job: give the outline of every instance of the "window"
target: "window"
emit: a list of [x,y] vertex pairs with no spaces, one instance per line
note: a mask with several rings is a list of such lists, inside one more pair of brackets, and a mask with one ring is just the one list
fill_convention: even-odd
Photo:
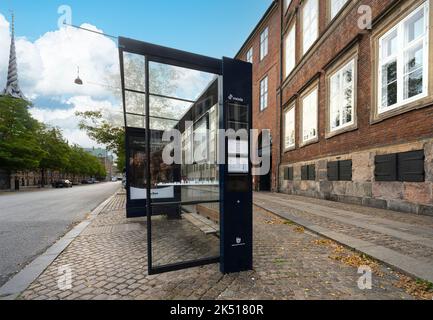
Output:
[[285,112],[284,123],[284,137],[285,141],[284,142],[285,150],[295,147],[295,107],[293,106]]
[[331,20],[336,17],[348,0],[330,0],[330,10]]
[[260,111],[261,111],[265,110],[268,106],[268,77],[266,76],[260,83]]
[[285,42],[284,46],[285,54],[285,77],[288,77],[291,72],[294,68],[296,64],[296,24],[293,24],[288,33],[286,34],[284,42]]
[[307,181],[305,180],[314,181],[316,180],[316,174],[315,165],[307,165],[301,167],[301,180]]
[[399,107],[403,105],[427,96],[428,80],[428,5],[426,2],[379,39],[379,64],[378,77],[379,81],[378,110],[379,114]]
[[260,37],[260,60],[262,60],[267,56],[268,52],[268,44],[269,30],[267,27],[262,33]]
[[329,181],[351,181],[352,179],[352,162],[351,160],[347,160],[345,161],[328,162],[327,167],[328,182]]
[[252,47],[248,50],[246,58],[247,62],[252,63],[253,63],[253,49]]
[[301,102],[302,112],[302,142],[305,143],[312,141],[318,137],[318,95],[318,89],[317,87],[303,98]]
[[284,180],[286,181],[290,181],[294,180],[294,172],[293,167],[288,167],[284,169]]
[[284,0],[284,13],[286,12],[292,1],[293,0]]
[[419,151],[414,151],[396,154],[391,154],[376,156],[375,161],[375,181],[390,181],[413,182],[425,182],[425,171],[424,166],[425,158],[424,149]]
[[302,27],[303,49],[303,54],[305,54],[316,40],[318,36],[318,30],[319,26],[318,21],[318,10],[319,12],[318,0],[307,0],[304,4],[302,11]]
[[329,127],[331,132],[333,132],[348,126],[354,124],[354,119],[355,89],[355,67],[356,59],[352,59],[351,61],[338,70],[330,77],[329,82],[330,89],[329,90],[329,113],[330,115],[329,120],[330,122]]

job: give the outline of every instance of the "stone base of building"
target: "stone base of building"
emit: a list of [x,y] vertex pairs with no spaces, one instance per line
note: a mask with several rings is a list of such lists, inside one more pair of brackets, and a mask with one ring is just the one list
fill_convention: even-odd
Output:
[[[360,205],[403,212],[433,216],[433,139],[372,149],[353,153],[328,157],[306,162],[285,164],[280,167],[279,178],[279,191],[282,193],[312,197],[328,200]],[[375,181],[375,155],[380,155],[412,151],[424,150],[425,158],[425,182],[383,182]],[[339,161],[352,159],[352,181],[328,181],[328,162]],[[315,165],[316,173],[316,181],[301,180],[301,168],[306,165]],[[284,173],[287,167],[293,167],[293,181],[286,181]]]

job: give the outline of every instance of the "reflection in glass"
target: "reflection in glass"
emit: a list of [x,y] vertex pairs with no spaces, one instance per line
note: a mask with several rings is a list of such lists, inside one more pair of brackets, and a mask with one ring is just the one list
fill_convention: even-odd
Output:
[[382,93],[382,106],[387,107],[391,106],[397,103],[397,61],[393,61],[383,66],[382,75],[382,86],[383,84]]
[[417,39],[424,34],[424,9],[422,8],[407,21],[405,25],[406,35],[406,43],[409,43]]
[[137,128],[144,129],[146,125],[145,118],[146,117],[138,115],[130,114],[126,114],[126,118],[127,126],[131,128]]
[[189,69],[154,62],[150,62],[149,66],[150,88],[150,94],[169,96],[168,97],[183,99],[193,101],[197,100],[199,97],[211,82],[216,79],[215,75],[207,73]]
[[145,92],[145,61],[144,56],[126,52],[124,52],[123,55],[124,70],[124,74],[125,88],[128,89],[138,91]]
[[145,115],[145,102],[146,98],[145,94],[137,93],[129,91],[125,91],[125,102],[126,112],[128,113],[132,113],[141,115]]
[[[182,151],[182,164],[164,164],[162,157],[164,149],[167,142],[158,144],[158,140],[162,137],[153,133],[151,156],[152,208],[161,214],[152,216],[152,239],[153,267],[219,256],[219,241],[215,235],[219,230],[219,187],[216,144],[216,134],[219,127],[218,120],[218,78],[212,76],[192,86],[194,81],[185,76],[197,74],[195,71],[179,73],[180,68],[158,65],[158,70],[168,77],[172,76],[163,87],[158,76],[154,82],[155,69],[152,69],[150,80],[153,84],[150,96],[150,118],[152,132],[158,132],[162,134],[162,130],[178,129],[181,135]],[[204,233],[191,219],[195,221],[202,219],[208,224],[208,233]],[[165,97],[158,96],[154,94],[194,99],[192,102]],[[178,80],[184,75],[184,83]],[[199,88],[202,92],[194,93]]]

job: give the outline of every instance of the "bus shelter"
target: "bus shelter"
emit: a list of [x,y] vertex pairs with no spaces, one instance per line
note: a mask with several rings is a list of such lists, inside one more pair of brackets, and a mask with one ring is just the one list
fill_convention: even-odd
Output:
[[[149,275],[215,263],[219,263],[221,272],[226,273],[252,270],[252,168],[250,159],[252,112],[252,66],[248,63],[227,58],[217,59],[126,38],[119,38],[119,51],[126,137],[127,213],[129,218],[146,217],[148,268]],[[216,232],[207,232],[212,223],[217,226]],[[247,135],[236,135],[241,131]],[[195,218],[199,223],[191,223]]]

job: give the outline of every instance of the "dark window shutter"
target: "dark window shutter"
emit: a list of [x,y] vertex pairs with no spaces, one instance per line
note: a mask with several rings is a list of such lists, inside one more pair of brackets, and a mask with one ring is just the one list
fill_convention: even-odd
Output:
[[288,180],[293,181],[294,179],[294,169],[295,168],[291,167],[289,168],[288,169]]
[[387,155],[376,156],[375,161],[375,181],[397,181],[397,154],[389,154]]
[[289,180],[289,168],[284,168],[284,179],[285,181]]
[[348,161],[340,161],[339,164],[339,180],[342,181],[352,181],[352,161],[350,160],[346,160]]
[[422,149],[421,151],[417,151],[402,153],[398,154],[398,180],[406,182],[425,182],[425,176],[424,163],[425,157],[424,152]]
[[328,180],[331,181],[338,181],[339,177],[338,172],[338,162],[328,162],[327,166],[327,170]]
[[308,180],[309,175],[308,173],[309,169],[308,171],[308,166],[302,166],[301,171],[301,179],[304,180]]
[[315,181],[316,179],[316,174],[315,165],[311,165],[309,166],[308,167],[308,180]]

